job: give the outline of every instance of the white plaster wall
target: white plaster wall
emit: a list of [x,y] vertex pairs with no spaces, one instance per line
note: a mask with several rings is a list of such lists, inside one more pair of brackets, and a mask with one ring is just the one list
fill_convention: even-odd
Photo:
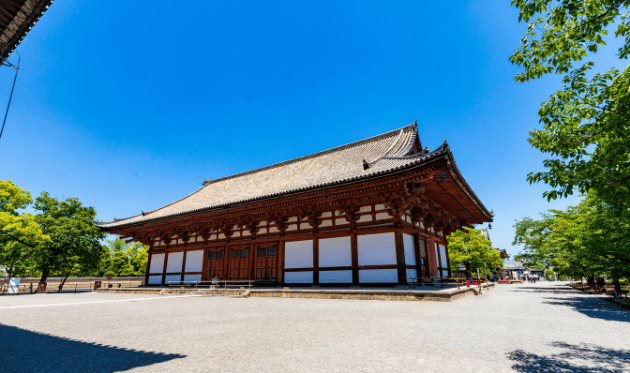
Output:
[[[302,241],[285,242],[285,268],[313,268],[313,240],[306,240]],[[312,273],[311,275],[311,283],[312,281]]]
[[171,284],[168,282],[173,281],[181,281],[181,276],[179,275],[169,275],[165,276],[165,284],[167,285]]
[[162,276],[160,275],[156,276],[149,276],[148,284],[158,285],[161,284],[162,278]]
[[359,270],[359,281],[362,283],[398,283],[397,269],[385,269],[383,270]]
[[408,278],[417,278],[417,270],[415,269],[406,269],[406,277],[409,279],[406,281],[411,282],[417,282],[417,280]]
[[414,242],[414,238],[412,235],[404,234],[403,232],[403,238],[405,258],[406,265],[415,265],[417,264],[416,259],[416,255]]
[[308,271],[306,272],[288,272],[284,274],[285,279],[284,280],[285,283],[313,283],[313,273],[312,271]]
[[188,251],[186,255],[186,259],[185,272],[202,272],[202,266],[204,250],[196,250],[194,251]]
[[439,247],[440,251],[441,259],[442,264],[441,267],[447,267],[447,263],[446,248],[445,246],[440,244]]
[[184,277],[184,281],[201,281],[201,275],[185,275]]
[[182,272],[183,256],[183,252],[176,252],[174,253],[169,253],[166,273],[175,273]]
[[351,257],[351,238],[349,237],[344,237],[321,239],[319,241],[319,266],[322,267],[345,266],[352,266]]
[[397,264],[395,249],[395,237],[393,232],[386,233],[365,235],[357,235],[358,249],[358,262],[359,266],[366,265],[374,265]]
[[151,258],[151,262],[149,272],[150,274],[155,273],[162,273],[163,269],[164,263],[165,254],[153,254]]
[[342,271],[321,271],[320,269],[319,276],[319,283],[352,283],[352,270]]

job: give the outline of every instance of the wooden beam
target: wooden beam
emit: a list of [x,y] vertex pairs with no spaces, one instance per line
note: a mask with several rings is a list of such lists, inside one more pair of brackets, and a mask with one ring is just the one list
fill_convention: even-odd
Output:
[[397,226],[395,232],[395,245],[397,262],[398,276],[398,283],[401,285],[407,285],[405,262],[404,243],[402,233],[402,226]]
[[358,254],[358,244],[357,235],[354,231],[351,235],[351,252],[352,274],[352,286],[359,286],[359,277]]

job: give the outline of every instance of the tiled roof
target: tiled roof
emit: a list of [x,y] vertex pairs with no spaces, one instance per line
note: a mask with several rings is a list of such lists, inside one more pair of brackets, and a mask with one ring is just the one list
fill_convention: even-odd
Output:
[[6,60],[13,51],[53,2],[53,0],[0,0],[0,61]]
[[103,228],[113,228],[207,209],[227,207],[234,204],[253,201],[366,178],[387,173],[427,161],[450,152],[449,146],[445,143],[432,152],[426,150],[413,154],[413,144],[417,141],[417,123],[377,136],[324,151],[254,170],[213,180],[204,181],[201,189],[179,200],[161,208],[129,218],[98,224]]

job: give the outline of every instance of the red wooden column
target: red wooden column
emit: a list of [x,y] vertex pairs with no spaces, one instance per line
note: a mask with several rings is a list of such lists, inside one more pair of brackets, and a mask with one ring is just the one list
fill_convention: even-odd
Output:
[[318,287],[319,283],[319,238],[316,234],[313,238],[313,285]]
[[358,257],[358,244],[357,235],[354,231],[351,235],[351,253],[352,275],[352,286],[359,286],[359,280]]
[[146,271],[145,278],[145,285],[148,285],[149,279],[150,269],[152,256],[153,256],[152,250],[153,248],[153,244],[151,244],[149,249],[149,253],[148,258]]
[[226,242],[226,244],[223,249],[224,251],[223,270],[223,280],[229,280],[229,264],[230,258],[229,256],[230,252],[229,247]]
[[201,276],[202,281],[207,280],[209,280],[210,279],[206,277],[207,263],[207,255],[208,251],[206,246],[204,245],[202,245],[203,250],[202,263],[202,278]]
[[406,268],[404,248],[404,243],[403,239],[402,226],[398,225],[395,231],[395,245],[397,261],[398,277],[398,283],[401,285],[407,285],[406,272]]
[[430,276],[435,276],[439,277],[437,273],[437,265],[435,251],[436,253],[435,246],[435,242],[430,239],[426,241],[427,264]]
[[416,258],[416,264],[415,262],[416,267],[417,277],[424,277],[424,269],[422,263],[422,259],[420,246],[419,239],[420,239],[418,234],[413,234],[414,240],[414,247]]
[[166,283],[165,282],[165,279],[167,266],[169,253],[167,252],[165,252],[164,262],[163,266],[162,277],[162,284]]
[[186,264],[187,252],[185,249],[183,252],[182,267],[182,269],[180,279],[180,281],[184,281],[185,266]]
[[250,244],[248,256],[249,266],[248,274],[248,278],[255,281],[256,279],[255,275],[256,265],[256,254],[257,246],[254,242],[250,243]]
[[278,245],[278,251],[277,256],[278,254],[277,267],[277,282],[282,283],[283,283],[284,277],[284,268],[285,246],[285,241],[281,239]]

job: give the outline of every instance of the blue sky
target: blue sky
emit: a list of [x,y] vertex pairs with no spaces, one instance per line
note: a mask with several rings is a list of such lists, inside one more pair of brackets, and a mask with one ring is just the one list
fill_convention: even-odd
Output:
[[[514,220],[578,202],[576,197],[549,203],[541,198],[546,186],[526,183],[527,172],[542,170],[544,156],[527,144],[528,131],[539,126],[537,113],[540,103],[559,87],[560,76],[520,85],[512,80],[518,70],[507,61],[524,33],[525,25],[517,23],[517,11],[506,1],[489,0],[462,2],[457,6],[445,6],[440,2],[382,2],[358,1],[330,2],[197,2],[183,11],[166,1],[66,1],[56,1],[19,46],[22,61],[9,118],[0,143],[0,180],[9,179],[36,196],[44,190],[59,198],[75,197],[98,210],[98,219],[109,221],[161,207],[200,188],[202,181],[261,167],[386,132],[417,120],[421,141],[433,150],[447,138],[463,175],[487,207],[496,213],[491,235],[494,245],[516,255],[519,249],[511,246]],[[14,71],[6,67],[0,68],[0,108],[7,103]],[[615,64],[612,52],[596,57],[607,68]]]

